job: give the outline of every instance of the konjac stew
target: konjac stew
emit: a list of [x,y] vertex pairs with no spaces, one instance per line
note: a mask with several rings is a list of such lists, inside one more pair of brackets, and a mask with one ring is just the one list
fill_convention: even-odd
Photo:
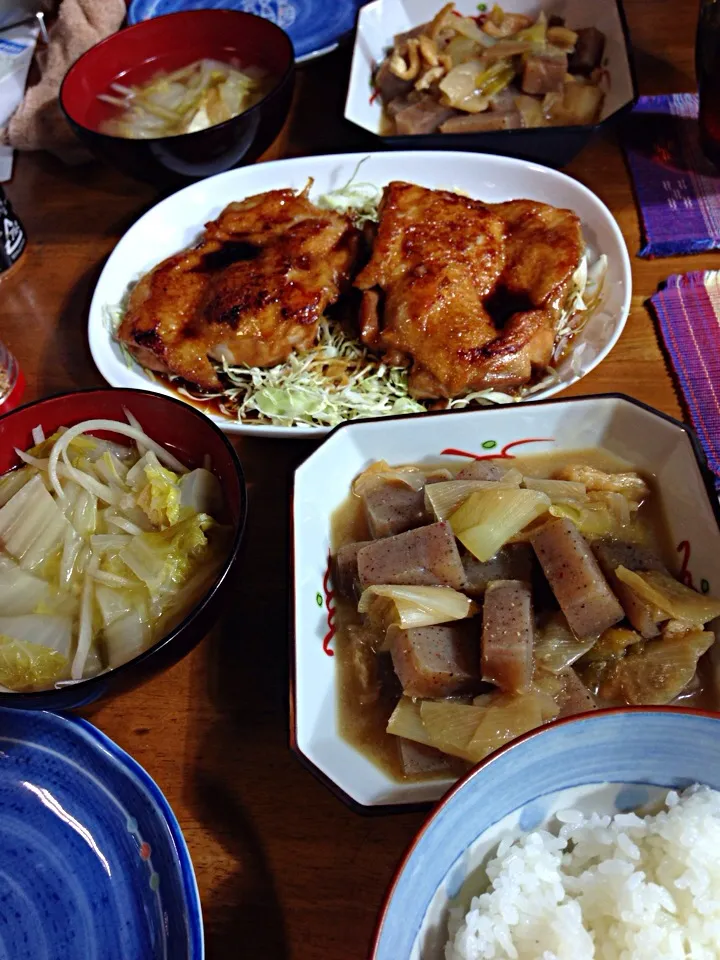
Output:
[[397,779],[424,779],[457,775],[504,743],[552,719],[612,705],[707,704],[714,695],[704,657],[716,638],[708,624],[720,614],[720,601],[682,582],[678,553],[669,545],[653,483],[602,449],[505,461],[473,461],[461,464],[391,466],[377,461],[355,479],[349,497],[333,517],[333,578],[337,607],[336,653],[340,682],[339,719],[343,736]]

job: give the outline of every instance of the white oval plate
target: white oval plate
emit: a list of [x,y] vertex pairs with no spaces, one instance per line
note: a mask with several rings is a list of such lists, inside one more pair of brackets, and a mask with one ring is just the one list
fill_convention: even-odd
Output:
[[[631,274],[629,258],[621,232],[608,208],[586,187],[560,172],[521,160],[461,152],[406,151],[365,154],[345,154],[276,161],[237,169],[193,184],[157,204],[129,229],[112,253],[97,283],[90,308],[88,335],[93,358],[102,375],[112,386],[141,388],[177,395],[161,382],[148,377],[139,365],[128,363],[112,337],[108,321],[108,310],[122,301],[129,285],[164,259],[196,241],[207,221],[216,217],[228,203],[275,188],[304,188],[309,178],[314,178],[311,198],[343,186],[353,175],[359,162],[364,160],[359,178],[382,187],[392,180],[408,180],[430,188],[456,190],[490,203],[525,197],[574,210],[580,218],[589,252],[608,256],[608,269],[599,307],[576,340],[574,350],[557,368],[558,382],[532,395],[533,400],[546,399],[574,383],[600,363],[618,340],[628,316],[631,294]],[[330,430],[323,427],[286,427],[239,422],[220,416],[210,416],[226,432],[280,438],[318,438]]]

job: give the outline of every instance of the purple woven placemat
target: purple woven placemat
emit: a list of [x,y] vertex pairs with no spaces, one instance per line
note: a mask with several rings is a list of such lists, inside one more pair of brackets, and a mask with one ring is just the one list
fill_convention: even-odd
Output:
[[624,127],[623,139],[640,211],[644,244],[638,255],[647,258],[696,253],[720,248],[720,176],[704,156],[699,145],[697,120],[698,98],[694,93],[641,97]]
[[675,372],[694,428],[702,444],[710,467],[716,478],[716,487],[720,492],[720,271],[699,271],[669,277],[665,285],[649,300],[656,315],[663,341]]

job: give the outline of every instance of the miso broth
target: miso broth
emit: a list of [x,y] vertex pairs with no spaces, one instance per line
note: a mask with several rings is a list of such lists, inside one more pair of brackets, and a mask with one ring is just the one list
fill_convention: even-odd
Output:
[[[470,767],[477,757],[450,755],[424,743],[410,741],[387,732],[388,722],[401,698],[429,714],[428,702],[447,702],[477,710],[473,716],[482,716],[481,707],[501,695],[515,697],[516,693],[501,690],[480,680],[476,688],[440,698],[403,698],[403,687],[393,665],[393,657],[386,650],[380,651],[382,629],[357,610],[357,596],[343,596],[334,577],[336,614],[335,654],[339,680],[338,719],[342,736],[393,778],[405,781],[457,777]],[[648,491],[631,513],[631,523],[600,539],[618,541],[618,534],[653,557],[674,577],[682,576],[682,557],[670,540],[652,478],[643,476]],[[593,449],[487,461],[505,469],[519,471],[525,478],[550,478],[571,465],[591,467],[610,475],[631,473],[632,466],[605,450]],[[332,517],[332,556],[344,545],[372,539],[364,498],[352,492]],[[557,616],[563,617],[549,583],[535,559],[532,577],[532,593],[535,653],[543,635],[538,626]],[[702,656],[692,681],[671,701],[687,705],[716,708],[716,694],[708,656]],[[413,464],[433,482],[439,472],[449,471],[451,479],[473,461]],[[580,677],[602,673],[589,662],[592,649],[570,668]],[[628,647],[626,656],[644,657],[649,647],[665,642],[659,633],[657,639],[642,639],[637,646]],[[480,648],[483,596],[473,596],[478,609],[471,621]],[[621,638],[635,631],[625,617],[615,630]],[[551,516],[547,514],[528,525],[528,530],[538,530]],[[533,685],[547,674],[534,663]],[[618,668],[614,659],[602,660],[610,673]],[[430,514],[416,529],[438,520]],[[585,538],[591,546],[598,540],[593,535]],[[610,704],[594,695],[599,707]],[[460,544],[465,563],[471,559]],[[523,530],[517,539],[528,538]],[[708,634],[700,646],[709,642]]]

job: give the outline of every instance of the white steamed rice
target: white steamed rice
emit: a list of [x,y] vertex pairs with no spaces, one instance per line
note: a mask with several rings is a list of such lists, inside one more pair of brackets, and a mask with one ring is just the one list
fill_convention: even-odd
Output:
[[663,811],[643,818],[633,813],[604,816],[569,810],[557,814],[558,834],[540,830],[499,843],[495,858],[487,864],[488,890],[472,900],[469,912],[453,909],[449,927],[450,939],[445,948],[445,960],[693,960],[718,960],[720,956],[720,792],[696,785],[679,795],[669,791]]

